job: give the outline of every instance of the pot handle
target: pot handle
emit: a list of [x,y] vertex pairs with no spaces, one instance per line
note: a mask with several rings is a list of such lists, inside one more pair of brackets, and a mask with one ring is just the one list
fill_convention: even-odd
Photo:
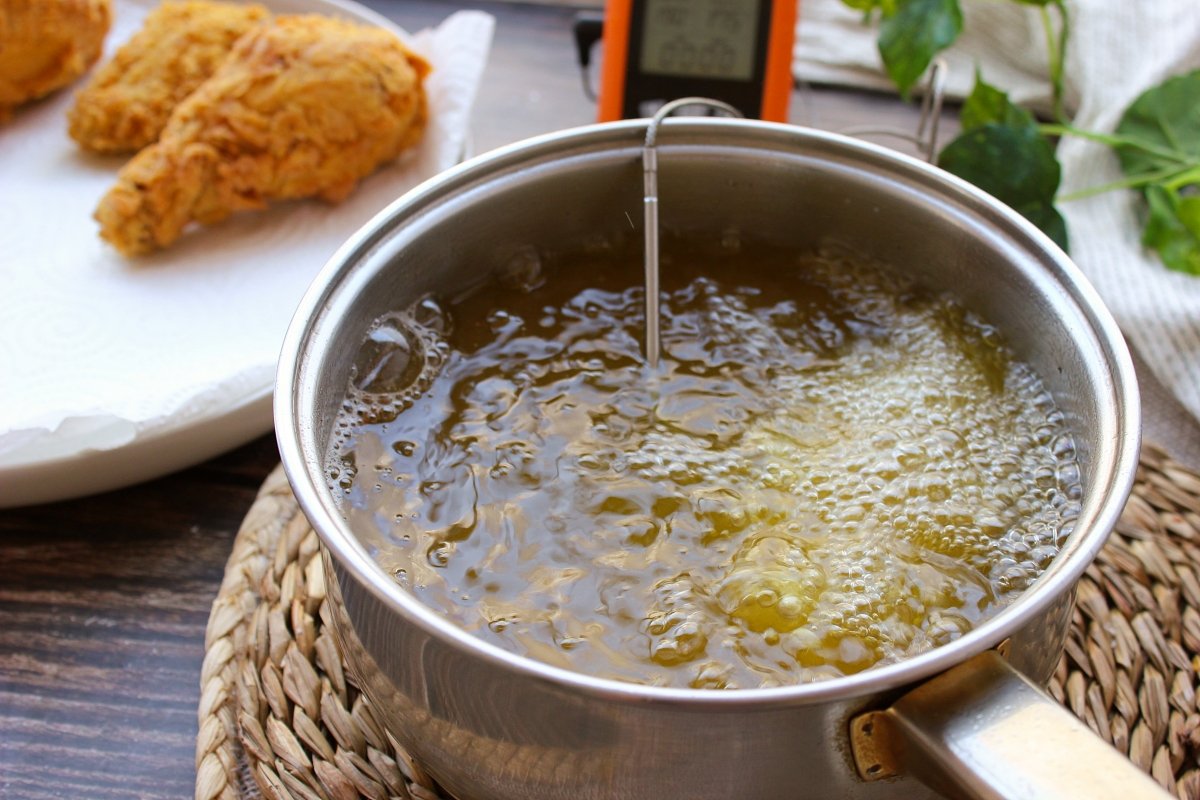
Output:
[[913,689],[885,710],[865,713],[851,720],[851,745],[860,777],[869,781],[907,773],[948,796],[996,800],[1086,798],[1093,800],[1159,800],[1171,797],[1157,783],[1011,666],[995,651],[986,651]]

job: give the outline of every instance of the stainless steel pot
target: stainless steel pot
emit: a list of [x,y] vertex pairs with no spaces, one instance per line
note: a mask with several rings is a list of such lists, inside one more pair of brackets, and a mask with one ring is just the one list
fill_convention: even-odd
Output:
[[656,688],[598,679],[521,658],[475,639],[405,593],[374,562],[342,518],[324,480],[323,459],[354,355],[371,320],[428,292],[453,293],[480,281],[523,248],[572,249],[602,233],[641,223],[643,120],[587,127],[538,138],[469,161],[406,194],[347,242],[317,277],[297,312],[283,349],[274,403],[282,459],[297,498],[323,541],[333,617],[351,668],[387,725],[444,787],[460,798],[880,798],[931,796],[930,787],[982,797],[1122,797],[1158,794],[1156,786],[1038,690],[1050,677],[1068,632],[1075,582],[1100,548],[1128,496],[1138,456],[1139,404],[1130,358],[1118,329],[1095,293],[1068,258],[1027,222],[972,187],[934,168],[867,143],[789,126],[720,119],[669,120],[660,134],[659,165],[663,225],[681,231],[741,230],[780,244],[806,247],[829,235],[913,273],[927,286],[948,288],[1004,331],[1012,346],[1043,375],[1075,430],[1085,489],[1084,511],[1061,556],[1019,600],[967,636],[910,660],[825,683],[729,692]]

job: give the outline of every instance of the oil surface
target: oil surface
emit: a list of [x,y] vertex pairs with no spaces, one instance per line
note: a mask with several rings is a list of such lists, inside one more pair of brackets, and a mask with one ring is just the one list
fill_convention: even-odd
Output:
[[641,354],[640,249],[617,247],[567,259],[518,258],[506,279],[446,306],[432,299],[377,321],[359,357],[330,455],[329,478],[347,518],[380,563],[407,590],[472,633],[511,651],[592,675],[658,685],[713,688],[750,688],[831,678],[896,660],[952,640],[1013,599],[1049,564],[1079,513],[1080,482],[1072,440],[1050,396],[1029,368],[1013,360],[996,331],[945,296],[923,292],[892,272],[832,246],[804,255],[727,240],[720,243],[664,242],[662,364],[652,375]]

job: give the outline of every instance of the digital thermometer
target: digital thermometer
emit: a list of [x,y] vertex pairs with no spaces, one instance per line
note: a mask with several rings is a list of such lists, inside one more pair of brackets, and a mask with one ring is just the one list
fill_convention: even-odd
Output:
[[597,118],[602,121],[651,116],[666,101],[689,96],[702,96],[724,101],[751,118],[785,122],[793,83],[791,69],[797,0],[607,0],[603,25],[603,60]]

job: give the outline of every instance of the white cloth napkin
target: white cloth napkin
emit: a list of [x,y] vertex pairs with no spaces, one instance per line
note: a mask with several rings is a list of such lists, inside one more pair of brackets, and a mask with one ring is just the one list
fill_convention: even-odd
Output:
[[[1140,201],[1133,191],[1114,191],[1088,199],[1059,204],[1068,225],[1072,256],[1099,291],[1127,337],[1156,376],[1194,416],[1200,417],[1200,278],[1171,271],[1140,244]],[[1078,128],[1111,132],[1130,103],[1143,91],[1170,76],[1200,68],[1200,5],[1194,0],[1144,0],[1129,4],[1108,0],[1067,0],[1071,26],[1066,61],[1066,105]],[[964,34],[946,54],[951,73],[947,88],[950,95],[965,96],[973,84],[976,65],[989,83],[1007,91],[1016,102],[1044,111],[1050,109],[1050,88],[1046,78],[1046,46],[1037,10],[1011,2],[963,0]],[[862,16],[837,0],[802,0],[793,70],[800,79],[890,90],[875,45],[876,30],[862,25]],[[1068,136],[1059,143],[1058,156],[1063,168],[1062,194],[1116,181],[1122,176],[1116,158],[1107,147]]]
[[[320,267],[352,233],[403,192],[461,160],[466,144],[470,112],[491,42],[494,18],[481,12],[456,12],[436,28],[403,37],[434,66],[426,82],[431,120],[418,148],[364,181],[348,199],[336,207],[314,200],[283,204],[265,211],[239,215],[211,228],[197,228],[167,250],[148,258],[129,262],[99,240],[91,214],[123,160],[85,155],[67,136],[65,117],[73,89],[19,112],[11,124],[0,129],[0,468],[126,446],[197,420],[243,411],[249,399],[269,394],[282,337],[304,290]],[[109,53],[138,28],[152,0],[116,0],[116,21],[107,41]],[[325,0],[264,0],[275,11],[317,10],[391,23],[361,7]],[[257,434],[270,429],[270,415],[258,404]]]

